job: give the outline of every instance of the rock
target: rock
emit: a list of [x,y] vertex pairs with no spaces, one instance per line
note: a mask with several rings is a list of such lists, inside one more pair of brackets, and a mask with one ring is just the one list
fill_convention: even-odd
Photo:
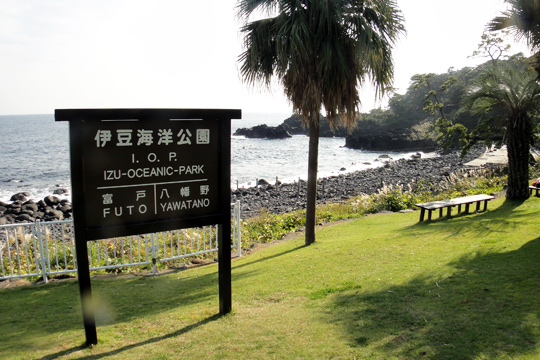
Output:
[[346,136],[346,142],[345,147],[353,149],[359,149],[375,151],[399,151],[416,150],[433,151],[438,147],[434,138],[427,138],[423,135],[413,133],[411,129],[389,129],[377,128],[373,129],[357,128],[350,134]]
[[6,217],[0,217],[0,225],[6,225],[8,222]]
[[20,214],[21,210],[21,208],[19,207],[9,207],[11,208],[7,208],[4,212],[4,215],[12,214],[16,215]]
[[11,196],[10,201],[26,201],[27,199],[26,194],[29,194],[27,193],[18,193]]
[[57,189],[56,188],[53,192],[53,194],[60,195],[67,194],[67,189],[61,188]]
[[269,182],[264,179],[259,179],[257,183],[257,185],[261,186],[262,185],[269,185]]
[[281,139],[288,138],[292,137],[288,132],[286,128],[281,125],[273,127],[263,124],[264,125],[258,125],[251,128],[241,128],[237,130],[234,134],[235,135],[245,136],[247,138],[274,139]]
[[20,214],[22,215],[18,215],[15,219],[16,221],[25,222],[34,222],[35,220],[28,214]]
[[34,212],[38,211],[38,205],[34,203],[26,203],[22,205],[21,209],[24,210],[29,210]]
[[45,213],[45,216],[47,220],[63,220],[64,217],[62,212],[58,210],[50,210]]
[[60,199],[58,197],[49,195],[43,199],[46,204],[46,205],[50,206],[54,206],[60,203]]
[[66,204],[62,206],[58,209],[58,210],[62,211],[64,214],[72,211],[72,209],[71,205],[67,204]]
[[[289,118],[284,120],[282,124],[287,131],[291,134],[296,135],[309,135],[309,128],[303,126],[301,116],[299,115],[293,115]],[[343,137],[347,136],[348,131],[346,127],[340,126],[336,128],[331,128],[328,121],[326,117],[321,115],[320,120],[319,137]]]

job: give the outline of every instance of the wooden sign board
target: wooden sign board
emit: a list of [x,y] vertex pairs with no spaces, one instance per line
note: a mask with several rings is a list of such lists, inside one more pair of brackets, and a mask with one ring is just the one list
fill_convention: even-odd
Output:
[[177,109],[67,109],[55,111],[55,121],[70,121],[70,146],[73,211],[76,241],[79,281],[88,345],[97,343],[94,317],[91,311],[91,304],[86,303],[91,296],[87,247],[86,241],[217,224],[219,228],[218,248],[220,289],[220,311],[223,315],[231,311],[230,266],[230,120],[242,118],[239,110]]

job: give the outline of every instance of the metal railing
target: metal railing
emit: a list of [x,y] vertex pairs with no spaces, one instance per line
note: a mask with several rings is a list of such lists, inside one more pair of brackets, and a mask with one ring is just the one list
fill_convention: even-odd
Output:
[[[48,222],[41,222],[39,220],[34,223],[0,225],[0,280],[30,277],[42,277],[45,284],[51,276],[77,272],[77,268],[73,224],[72,220]],[[194,256],[207,254],[218,251],[217,234],[217,226],[205,226],[207,227],[186,229],[93,241],[87,243],[91,271],[108,270],[136,266],[152,266],[153,273],[157,274],[157,264],[161,262],[168,266],[174,266],[174,261]],[[241,256],[240,217],[240,205],[238,201],[233,208],[231,249],[236,249],[238,256]]]

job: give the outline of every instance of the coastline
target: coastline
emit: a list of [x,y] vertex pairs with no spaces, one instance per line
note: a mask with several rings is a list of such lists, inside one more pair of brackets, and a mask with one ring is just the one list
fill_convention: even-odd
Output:
[[[374,194],[385,186],[399,186],[406,187],[422,180],[427,184],[437,184],[454,174],[473,168],[465,164],[481,157],[485,154],[483,147],[475,147],[464,159],[460,159],[457,152],[441,155],[437,157],[404,159],[393,161],[387,159],[383,166],[320,178],[318,182],[318,204],[338,202],[363,194]],[[257,186],[235,189],[231,189],[231,203],[240,201],[242,219],[256,215],[263,209],[276,213],[285,213],[305,208],[306,181],[299,182],[279,184],[270,184],[264,181]],[[16,223],[32,222],[38,219],[44,221],[50,221],[72,219],[70,200],[62,199],[55,195],[50,195],[38,201],[26,197],[24,191],[13,195],[11,202],[0,202],[0,225]]]
[[[317,204],[334,203],[364,194],[368,195],[376,193],[385,186],[401,187],[405,188],[422,180],[427,184],[431,183],[435,187],[453,174],[477,168],[465,164],[484,155],[486,150],[482,147],[475,147],[461,160],[458,151],[436,157],[424,158],[401,159],[396,161],[387,161],[383,166],[318,179],[318,197]],[[273,213],[285,213],[305,208],[306,188],[306,181],[282,184],[278,186],[274,184],[267,184],[246,188],[241,188],[232,191],[231,202],[240,201],[242,218],[250,217],[258,214],[264,208]],[[486,168],[492,165],[485,164]]]

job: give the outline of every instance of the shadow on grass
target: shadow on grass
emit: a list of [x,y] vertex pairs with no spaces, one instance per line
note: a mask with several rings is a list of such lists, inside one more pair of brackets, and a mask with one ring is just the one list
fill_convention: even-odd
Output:
[[[222,316],[217,314],[208,318],[187,326],[174,332],[157,337],[152,338],[142,342],[122,347],[111,351],[98,354],[85,356],[79,358],[77,359],[88,360],[99,359],[120,354],[125,351],[139,347],[159,342],[171,338],[180,336],[199,327],[216,320]],[[39,360],[51,360],[56,359],[62,356],[66,356],[76,351],[82,350],[86,347],[84,345],[76,347],[43,357]]]
[[[149,277],[99,279],[92,279],[92,288],[93,298],[96,308],[97,331],[99,340],[101,326],[127,322],[179,308],[185,307],[187,312],[199,308],[219,311],[219,299],[218,274],[216,270],[206,274],[186,274],[174,273],[163,276]],[[67,331],[80,330],[81,341],[84,341],[84,328],[78,286],[76,280],[61,283],[17,288],[2,291],[0,295],[0,309],[10,309],[2,312],[0,319],[0,353],[9,353],[39,347],[55,346],[46,339],[51,339],[51,334],[60,334]],[[242,278],[254,275],[249,273],[237,274],[235,278]]]
[[420,276],[401,286],[393,286],[372,294],[350,293],[335,294],[331,319],[344,327],[354,347],[372,346],[388,357],[413,359],[424,358],[443,359],[512,358],[539,351],[537,344],[540,340],[540,274],[538,270],[540,263],[540,238],[536,238],[514,251],[498,253],[485,253],[466,256],[450,264],[456,270],[452,275],[442,279],[431,276]]
[[302,249],[306,247],[306,245],[300,245],[300,246],[284,251],[268,256],[259,258],[259,259],[245,263],[240,265],[235,265],[233,262],[233,269],[239,269],[244,267],[251,266],[258,263],[267,261],[276,258],[295,252]]
[[[92,291],[97,310],[96,314],[98,338],[100,333],[100,326],[132,321],[180,307],[201,306],[212,309],[214,303],[217,311],[219,307],[219,292],[217,266],[215,270],[206,274],[174,273],[165,276],[124,278],[92,279]],[[51,334],[74,330],[81,330],[81,340],[84,340],[84,328],[77,280],[2,290],[0,297],[0,309],[11,309],[0,317],[0,336],[3,340],[0,344],[0,353],[18,351],[29,348],[34,348]],[[240,265],[232,264],[234,270],[282,256],[305,247],[300,246]],[[233,273],[233,281],[257,275],[251,271],[237,272]],[[73,348],[73,352],[79,348]]]

